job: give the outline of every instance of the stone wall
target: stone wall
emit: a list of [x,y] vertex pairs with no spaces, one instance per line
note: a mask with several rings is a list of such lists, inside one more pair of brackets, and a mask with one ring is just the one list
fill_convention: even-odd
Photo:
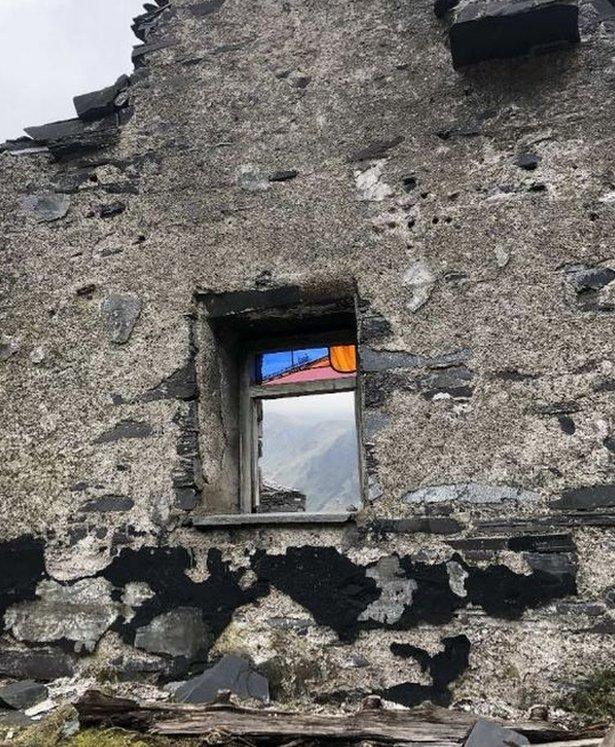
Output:
[[[429,1],[305,0],[174,0],[137,20],[136,72],[98,103],[81,101],[81,120],[31,132],[35,142],[7,144],[0,154],[0,329],[1,492],[0,605],[4,615],[0,675],[163,682],[200,671],[225,652],[244,656],[269,677],[274,700],[339,704],[375,691],[404,706],[430,700],[499,715],[524,713],[534,702],[552,702],[598,670],[612,667],[615,546],[614,407],[615,149],[613,96],[615,31],[604,7],[582,0],[579,14],[580,42],[544,53],[453,69],[447,34],[468,3],[438,20]],[[196,528],[190,519],[217,506],[208,485],[231,466],[234,435],[220,423],[219,384],[198,302],[199,294],[290,287],[327,295],[357,290],[368,497],[357,519],[340,526]]]

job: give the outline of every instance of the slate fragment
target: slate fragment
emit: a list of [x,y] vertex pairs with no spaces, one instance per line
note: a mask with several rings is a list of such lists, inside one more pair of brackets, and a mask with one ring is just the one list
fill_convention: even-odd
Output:
[[35,215],[39,222],[51,222],[62,218],[67,214],[71,201],[69,195],[50,193],[43,193],[34,195],[25,195],[20,198],[20,208],[26,212],[29,212]]
[[615,506],[615,484],[600,484],[602,485],[587,486],[570,489],[563,491],[561,498],[551,502],[550,506],[554,508],[568,510],[586,510],[606,507]]
[[72,99],[79,119],[87,121],[98,119],[114,112],[116,108],[116,99],[120,92],[125,91],[130,85],[130,80],[127,75],[123,75],[118,78],[116,82],[110,86],[97,91],[91,92],[76,96]]
[[105,432],[93,441],[94,444],[108,443],[118,441],[124,439],[141,438],[145,438],[153,435],[153,430],[149,423],[127,419],[119,422],[111,429]]
[[74,673],[74,662],[72,658],[60,649],[48,647],[39,649],[29,648],[20,649],[4,646],[0,651],[0,676],[13,678],[20,677],[25,677],[39,681],[50,681],[62,677],[71,677]]
[[147,625],[136,629],[135,646],[152,653],[161,653],[176,657],[193,658],[199,651],[209,647],[210,639],[208,628],[203,619],[201,611],[195,608],[182,607],[158,616]]
[[114,294],[102,300],[101,307],[101,311],[103,318],[103,323],[107,334],[111,342],[118,344],[123,344],[128,341],[141,312],[142,304],[141,300],[137,297],[133,295],[126,295]]
[[187,681],[175,691],[174,698],[177,702],[194,703],[202,703],[213,702],[216,698],[219,691],[230,691],[239,697],[246,698],[253,698],[269,703],[269,686],[267,678],[255,671],[245,659],[231,655],[225,655],[218,663],[198,676]]
[[32,680],[25,680],[14,682],[6,685],[0,689],[0,707],[17,710],[24,710],[33,706],[41,702],[47,698],[48,694],[47,687]]
[[454,67],[458,68],[483,61],[513,57],[537,51],[544,51],[568,43],[578,43],[580,39],[578,24],[578,6],[568,0],[475,0],[464,5],[457,11],[449,32],[450,44]]
[[529,740],[524,736],[509,729],[503,728],[493,723],[480,718],[471,731],[465,743],[464,747],[522,747],[530,744]]

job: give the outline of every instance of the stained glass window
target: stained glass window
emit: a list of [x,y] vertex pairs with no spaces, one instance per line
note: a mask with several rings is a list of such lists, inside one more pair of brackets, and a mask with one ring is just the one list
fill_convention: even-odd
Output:
[[335,345],[327,347],[313,347],[260,353],[256,356],[255,363],[254,382],[259,384],[268,385],[294,384],[343,378],[350,378],[356,376],[357,363],[356,345]]

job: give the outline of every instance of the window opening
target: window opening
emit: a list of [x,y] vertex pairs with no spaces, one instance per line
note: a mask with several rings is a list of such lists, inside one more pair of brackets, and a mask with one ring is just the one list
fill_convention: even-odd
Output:
[[244,511],[262,513],[302,512],[324,514],[336,514],[355,511],[360,507],[361,497],[357,409],[357,346],[344,340],[326,346],[314,339],[313,344],[278,346],[266,343],[254,346],[248,356],[244,378],[242,441],[242,507]]

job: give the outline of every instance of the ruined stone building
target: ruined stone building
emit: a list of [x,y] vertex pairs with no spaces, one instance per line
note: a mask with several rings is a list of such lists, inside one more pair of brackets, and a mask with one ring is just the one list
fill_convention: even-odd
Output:
[[27,128],[28,136],[0,148],[0,406],[1,413],[0,678],[148,683],[159,688],[202,672],[226,654],[241,656],[269,681],[271,699],[280,703],[341,705],[374,692],[397,704],[462,704],[482,714],[520,715],[537,703],[553,704],[597,673],[613,668],[615,589],[615,327],[615,6],[603,0],[459,0],[371,0],[160,0],[135,21],[134,72],[103,91],[76,97],[76,119]]

